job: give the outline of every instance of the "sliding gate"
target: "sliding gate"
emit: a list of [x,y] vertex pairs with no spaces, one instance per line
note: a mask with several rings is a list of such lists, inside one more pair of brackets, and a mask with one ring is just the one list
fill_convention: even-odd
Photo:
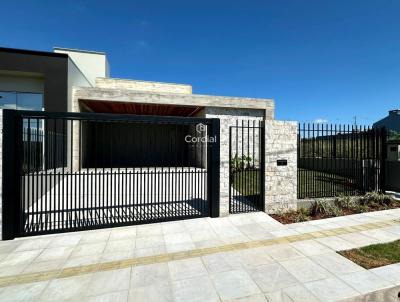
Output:
[[153,222],[219,215],[219,119],[182,118],[82,113],[59,113],[4,110],[3,153],[3,240],[21,236]]
[[235,126],[230,126],[229,141],[229,156],[230,186],[229,203],[230,213],[238,213],[258,211],[264,211],[265,207],[264,186],[265,186],[264,175],[265,163],[264,165],[265,149],[265,136],[264,123],[261,121],[242,121],[237,121]]

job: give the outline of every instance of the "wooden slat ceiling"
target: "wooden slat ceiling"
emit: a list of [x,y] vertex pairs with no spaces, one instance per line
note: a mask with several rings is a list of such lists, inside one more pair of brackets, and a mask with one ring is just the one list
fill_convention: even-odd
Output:
[[80,100],[80,104],[83,110],[92,112],[101,113],[113,113],[124,114],[147,115],[170,116],[179,116],[188,117],[193,116],[204,107],[192,106],[166,105],[164,104],[150,104],[134,103],[114,102],[86,100]]

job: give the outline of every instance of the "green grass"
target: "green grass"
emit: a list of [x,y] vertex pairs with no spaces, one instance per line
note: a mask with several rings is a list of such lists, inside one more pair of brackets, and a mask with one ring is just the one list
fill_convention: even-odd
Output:
[[330,173],[323,172],[303,169],[300,169],[299,174],[298,181],[299,191],[301,196],[306,197],[330,197],[332,190],[338,194],[343,194],[357,191],[354,185],[355,181],[351,178],[341,176]]
[[255,195],[260,193],[260,171],[258,170],[245,170],[238,172],[234,172],[232,176],[233,178],[232,185],[235,190],[239,192],[242,196],[246,196]]
[[400,262],[400,240],[382,244],[376,244],[356,249],[339,252],[342,255],[356,263],[361,266],[368,269],[390,264],[396,263]]

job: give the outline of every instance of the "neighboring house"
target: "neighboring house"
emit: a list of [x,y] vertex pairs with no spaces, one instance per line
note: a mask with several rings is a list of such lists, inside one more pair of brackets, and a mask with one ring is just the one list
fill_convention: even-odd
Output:
[[400,109],[396,109],[394,110],[390,110],[388,116],[374,123],[373,126],[375,128],[382,127],[384,127],[388,130],[389,134],[389,139],[395,139],[399,140],[400,138]]
[[[110,124],[100,138],[98,124],[88,122],[82,123],[82,130],[70,123],[65,129],[61,142],[62,146],[53,156],[60,157],[59,153],[70,150],[67,160],[63,160],[60,167],[66,167],[71,175],[82,169],[91,169],[95,167],[110,167],[110,161],[104,159],[108,146],[112,151],[111,167],[179,167],[176,157],[183,157],[185,166],[190,169],[189,161],[198,169],[206,169],[204,165],[195,162],[205,156],[201,148],[187,148],[186,135],[195,133],[194,128],[187,126],[182,118],[193,119],[218,119],[220,126],[219,180],[218,215],[228,215],[230,211],[231,189],[229,174],[230,160],[237,155],[239,146],[242,157],[246,152],[248,160],[259,166],[265,161],[266,177],[258,176],[257,181],[265,182],[265,211],[295,206],[296,202],[297,144],[297,122],[274,121],[274,101],[270,99],[216,96],[193,94],[191,85],[110,78],[108,61],[105,53],[61,48],[55,48],[53,52],[45,52],[0,48],[0,108],[24,109],[41,111],[58,112],[129,114],[143,116],[177,117],[183,126],[172,136],[172,126],[153,125],[141,126],[134,123],[128,123],[123,126]],[[37,156],[49,157],[46,150],[51,144],[51,139],[40,141],[40,136],[45,126],[38,121],[25,137],[30,137],[28,143],[41,152],[34,155],[36,160]],[[260,137],[263,132],[253,125],[261,121],[265,126],[265,146],[259,145]],[[44,161],[40,161],[33,169],[46,169]],[[60,125],[52,134],[55,139],[64,125]],[[44,193],[36,192],[35,202],[39,202]],[[237,127],[235,136],[230,135],[232,127]],[[265,159],[259,157],[264,147]],[[31,200],[27,206],[35,207]],[[173,138],[174,144],[166,143]],[[180,173],[185,173],[182,166]]]

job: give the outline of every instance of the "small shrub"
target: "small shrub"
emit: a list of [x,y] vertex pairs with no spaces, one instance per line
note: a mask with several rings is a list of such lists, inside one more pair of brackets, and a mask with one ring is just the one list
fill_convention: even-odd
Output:
[[342,211],[339,207],[334,204],[331,204],[325,201],[321,200],[315,200],[312,205],[310,209],[310,213],[314,216],[319,215],[323,215],[330,216],[334,217],[342,215]]
[[309,221],[310,218],[309,217],[310,213],[308,209],[304,208],[299,208],[296,213],[295,223],[296,222],[302,222]]
[[335,204],[338,208],[343,209],[349,209],[347,210],[354,209],[357,205],[357,201],[356,203],[355,199],[350,196],[346,195],[341,195],[335,199]]
[[393,201],[391,197],[387,195],[377,192],[369,192],[362,196],[359,200],[360,204],[367,206],[377,206],[375,205],[387,206],[391,205]]

